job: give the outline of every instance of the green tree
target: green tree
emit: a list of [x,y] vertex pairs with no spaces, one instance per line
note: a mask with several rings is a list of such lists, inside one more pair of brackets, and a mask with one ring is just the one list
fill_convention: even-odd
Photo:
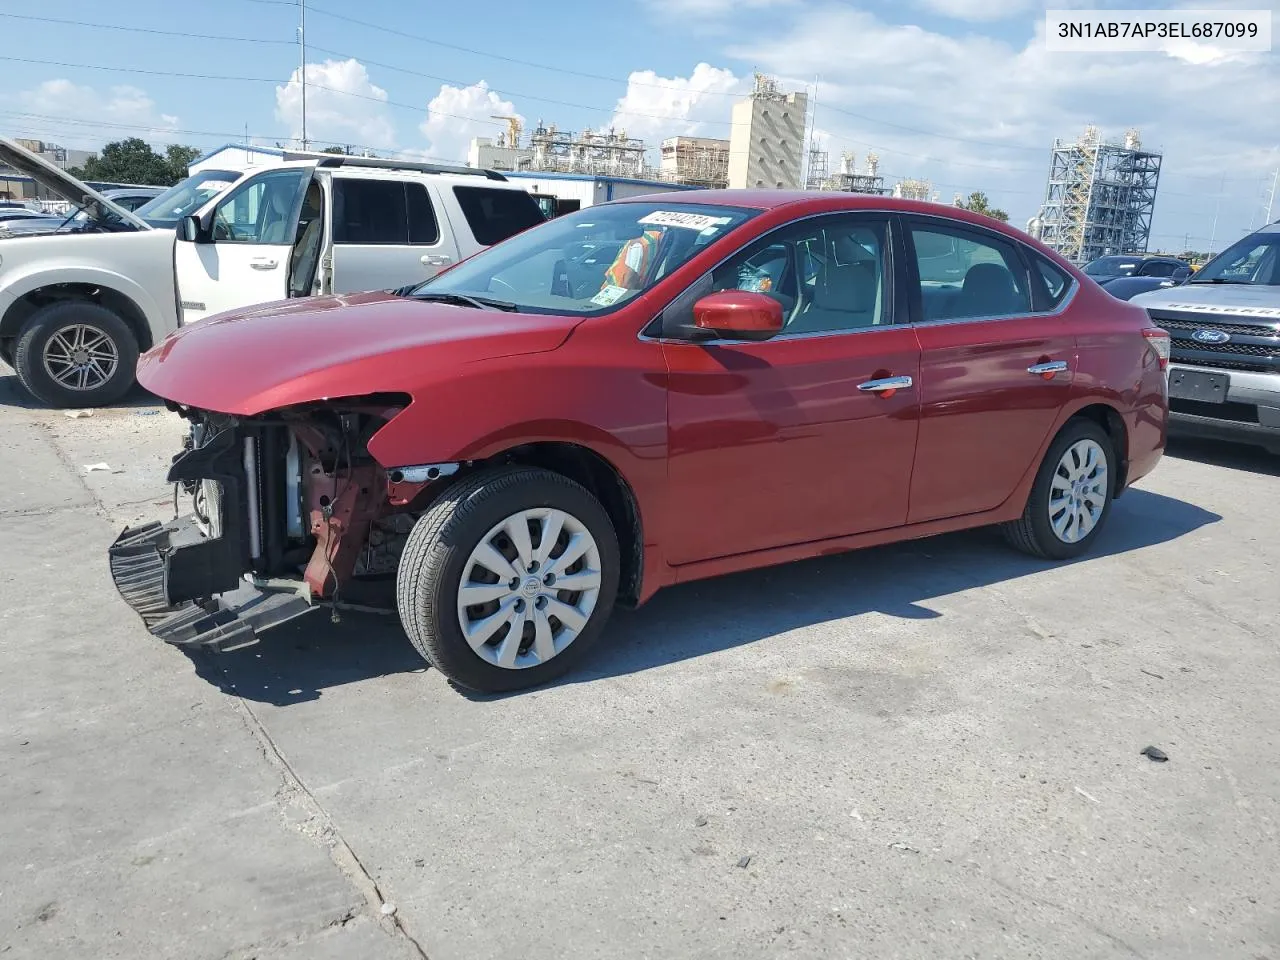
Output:
[[1003,222],[1008,222],[1009,218],[1006,212],[997,208],[991,207],[988,198],[984,192],[974,191],[969,194],[968,198],[957,202],[956,206],[962,209],[988,216]]
[[100,153],[89,158],[83,167],[69,169],[70,173],[79,179],[117,183],[169,186],[186,177],[188,164],[200,153],[196,148],[176,144],[168,146],[164,155],[159,154],[145,141],[139,138],[129,138],[106,144]]
[[323,148],[322,153],[340,155],[349,155],[350,151],[341,146],[334,145]]
[[169,180],[164,185],[170,185],[185,179],[188,175],[188,168],[203,152],[194,147],[180,144],[171,144],[166,147],[165,159],[168,169]]

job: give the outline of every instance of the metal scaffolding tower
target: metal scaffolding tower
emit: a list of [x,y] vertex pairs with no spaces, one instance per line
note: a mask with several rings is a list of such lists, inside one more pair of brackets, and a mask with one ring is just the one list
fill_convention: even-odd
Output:
[[1080,139],[1072,142],[1056,140],[1052,149],[1051,166],[1043,205],[1036,219],[1040,239],[1069,260],[1081,265],[1104,255],[1147,252],[1162,157],[1160,153],[1142,149],[1138,131],[1129,129],[1122,143],[1101,141],[1095,126],[1088,126]]

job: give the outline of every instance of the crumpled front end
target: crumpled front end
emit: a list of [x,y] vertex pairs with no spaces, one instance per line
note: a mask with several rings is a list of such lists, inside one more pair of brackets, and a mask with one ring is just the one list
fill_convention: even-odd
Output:
[[167,479],[190,501],[191,513],[166,522],[126,528],[108,550],[111,574],[120,593],[155,635],[178,646],[225,650],[254,643],[262,630],[312,610],[319,601],[336,601],[357,574],[385,574],[399,558],[393,552],[387,561],[387,540],[409,529],[400,515],[427,484],[406,484],[401,474],[391,476],[367,454],[367,439],[399,411],[407,398],[372,398],[352,402],[312,404],[250,418],[178,408],[193,423],[183,451],[174,458]]

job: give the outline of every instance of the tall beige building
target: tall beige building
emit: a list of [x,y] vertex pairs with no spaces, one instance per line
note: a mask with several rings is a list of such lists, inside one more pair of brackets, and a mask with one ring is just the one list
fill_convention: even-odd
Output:
[[774,79],[756,73],[753,93],[733,106],[728,171],[729,188],[799,189],[803,186],[802,171],[807,115],[807,94],[802,92],[782,93]]

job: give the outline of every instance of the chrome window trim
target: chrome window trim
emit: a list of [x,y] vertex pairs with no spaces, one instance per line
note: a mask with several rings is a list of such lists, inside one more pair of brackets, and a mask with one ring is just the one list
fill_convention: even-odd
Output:
[[[1072,273],[1065,271],[1069,287],[1054,310],[997,316],[952,318],[903,323],[890,323],[852,329],[778,335],[767,340],[720,339],[694,340],[648,336],[643,332],[650,326],[693,285],[688,285],[643,324],[636,335],[638,341],[661,344],[715,346],[753,344],[861,334],[888,330],[968,323],[981,323],[1002,320],[1061,317],[1069,307],[1082,285]],[[931,219],[990,234],[997,239],[1015,245],[1023,257],[1043,255],[1020,240],[979,225],[957,220],[940,214],[911,212],[888,208],[854,208],[845,210],[831,210],[810,214],[779,225],[739,247],[718,261],[694,282],[712,273],[750,245],[764,239],[772,233],[816,218],[845,214],[873,214]],[[1029,276],[1034,264],[1027,264]]]

